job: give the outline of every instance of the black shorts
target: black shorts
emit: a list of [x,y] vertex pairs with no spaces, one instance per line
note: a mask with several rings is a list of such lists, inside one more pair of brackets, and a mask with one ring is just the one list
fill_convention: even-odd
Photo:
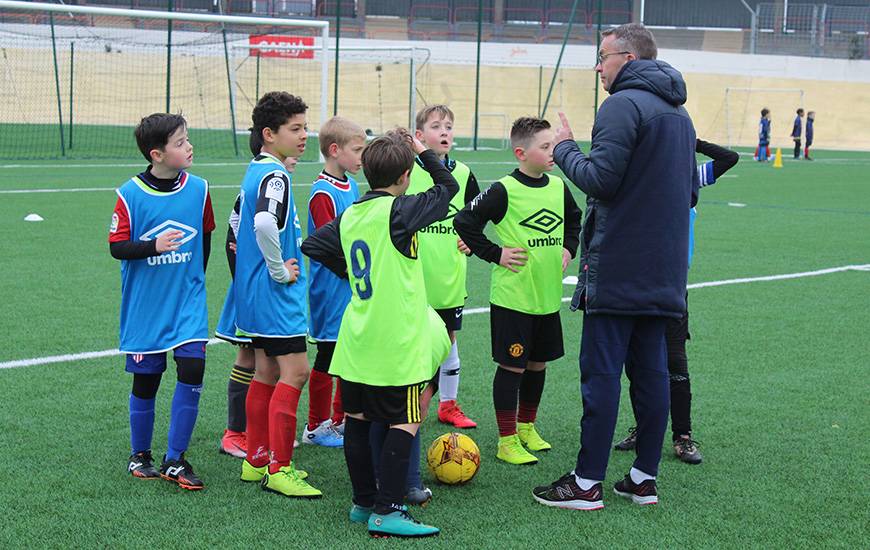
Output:
[[541,315],[530,314],[508,309],[492,304],[490,316],[492,349],[493,361],[501,365],[519,368],[526,368],[528,361],[547,362],[561,358],[564,354],[563,336],[560,316],[558,312]]
[[306,344],[306,338],[303,336],[297,336],[288,338],[256,337],[252,337],[252,346],[256,349],[263,349],[265,353],[268,357],[273,357],[286,355],[296,353],[305,353],[307,349]]
[[422,422],[424,412],[421,408],[421,395],[430,382],[425,382],[403,386],[373,386],[361,383],[347,381],[342,379],[341,386],[342,405],[346,414],[363,414],[368,420],[393,424],[418,423]]
[[317,352],[313,366],[313,370],[328,374],[328,372],[335,349],[336,345],[336,341],[316,341]]
[[448,331],[457,331],[461,330],[464,305],[453,308],[437,309],[435,310],[444,322]]

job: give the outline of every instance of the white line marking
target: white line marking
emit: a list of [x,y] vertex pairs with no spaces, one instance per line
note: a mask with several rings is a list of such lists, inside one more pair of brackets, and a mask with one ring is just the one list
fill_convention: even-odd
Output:
[[[697,283],[688,285],[688,289],[693,289],[759,282],[793,279],[817,276],[840,272],[851,271],[870,272],[870,264],[842,266],[813,271],[746,278],[740,278]],[[115,356],[122,354],[117,348],[108,350],[51,356],[0,362],[0,370],[29,366],[76,361],[88,359]],[[478,308],[466,308],[463,312],[466,316],[490,312],[490,307],[480,307]],[[213,338],[208,341],[209,345],[224,343],[224,340]],[[571,297],[563,297],[562,302],[570,302]]]
[[729,201],[728,206],[740,208],[744,207],[747,205],[744,203],[730,202]]

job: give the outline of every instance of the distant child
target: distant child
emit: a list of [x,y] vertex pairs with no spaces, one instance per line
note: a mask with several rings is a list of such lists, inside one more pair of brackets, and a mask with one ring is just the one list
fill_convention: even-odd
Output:
[[[134,131],[138,147],[149,164],[148,168],[120,187],[110,229],[109,242],[112,256],[121,261],[120,351],[126,354],[126,370],[134,375],[129,405],[132,452],[128,464],[128,473],[140,479],[164,478],[187,490],[203,490],[204,484],[184,457],[196,422],[205,366],[205,346],[208,339],[205,274],[215,222],[207,181],[184,171],[192,164],[193,148],[188,138],[187,123],[181,115],[157,113],[143,118]],[[166,352],[172,352],[178,373],[170,415],[167,450],[159,470],[154,468],[151,447],[155,413],[155,398],[167,363]]]
[[[672,440],[675,456],[684,463],[697,464],[702,463],[702,456],[693,437],[691,417],[691,403],[692,397],[686,350],[686,343],[689,338],[689,316],[687,310],[681,319],[668,318],[665,333],[669,376]],[[696,152],[713,159],[698,165],[698,177],[701,188],[712,185],[739,161],[739,156],[736,152],[699,139],[696,142]],[[632,426],[627,437],[615,445],[615,450],[633,450],[636,446],[637,428]],[[689,241],[688,258],[691,265],[694,245],[694,223],[698,212],[693,207],[690,211]],[[633,393],[631,404],[635,404]]]
[[804,115],[804,109],[798,108],[796,112],[793,128],[791,135],[794,141],[794,159],[799,159],[801,150],[801,141],[802,119]]
[[[247,392],[254,375],[254,353],[250,338],[239,333],[235,323],[236,309],[234,297],[235,293],[232,279],[235,275],[236,245],[240,215],[240,195],[237,196],[229,218],[225,249],[231,275],[231,280],[215,333],[215,336],[238,346],[238,350],[229,379],[227,393],[228,421],[219,445],[219,452],[239,458],[245,458],[247,453],[246,432],[246,418],[245,411]],[[251,130],[250,148],[253,156],[259,155],[262,147],[262,138]],[[298,161],[297,157],[287,157],[283,162],[288,173],[292,174]]]
[[754,156],[754,160],[763,162],[767,162],[771,157],[769,148],[771,124],[770,110],[764,107],[761,111],[761,118],[759,124],[759,143]]
[[269,92],[259,100],[252,113],[253,131],[262,137],[262,151],[250,162],[241,186],[240,213],[234,286],[237,330],[251,338],[255,354],[255,373],[246,397],[246,417],[247,455],[242,464],[241,480],[248,482],[261,482],[262,489],[290,497],[316,498],[323,494],[305,481],[307,473],[294,467],[292,460],[298,401],[309,374],[306,352],[307,318],[307,283],[300,248],[302,237],[291,189],[291,177],[283,163],[287,157],[298,157],[303,154],[307,138],[306,105],[301,98],[282,92]]
[[[581,223],[581,213],[567,187],[560,178],[547,174],[553,167],[554,132],[546,120],[530,117],[516,119],[511,130],[511,144],[520,167],[492,185],[455,216],[454,225],[460,237],[475,255],[494,264],[491,277],[490,312],[492,350],[493,359],[498,365],[493,383],[493,398],[499,433],[497,458],[512,464],[535,464],[538,460],[530,451],[546,451],[552,447],[539,434],[534,425],[544,386],[546,363],[564,356],[560,314],[562,291],[562,273],[578,249]],[[487,222],[492,222],[502,246],[492,243],[482,232]]]
[[[347,280],[338,277],[318,262],[312,260],[310,264],[311,278],[309,286],[310,338],[316,342],[317,354],[310,377],[308,422],[303,431],[302,442],[328,447],[343,447],[344,415],[341,403],[340,383],[336,385],[333,397],[333,380],[329,373],[329,367],[335,348],[343,313],[351,298],[351,291]],[[319,135],[320,150],[325,160],[323,169],[312,185],[308,208],[308,235],[343,213],[359,196],[357,182],[347,174],[356,174],[361,167],[361,156],[366,143],[365,129],[350,120],[340,117],[333,117],[320,128]]]
[[[423,537],[437,534],[440,530],[414,520],[403,503],[412,442],[426,413],[432,394],[431,382],[450,345],[443,321],[427,303],[423,270],[418,258],[418,231],[445,217],[459,186],[435,154],[405,132],[398,129],[372,141],[363,152],[362,165],[371,190],[333,221],[321,227],[302,244],[304,253],[340,276],[348,276],[353,295],[343,317],[329,373],[341,379],[343,407],[346,413],[344,451],[353,491],[350,522],[367,524],[371,536]],[[436,184],[422,194],[406,195],[416,152]],[[375,475],[370,444],[370,432],[373,421],[390,424],[380,456],[379,475]]]
[[809,155],[809,150],[812,145],[813,141],[814,131],[814,122],[815,112],[810,110],[807,114],[805,139],[804,158],[807,160],[813,160]]

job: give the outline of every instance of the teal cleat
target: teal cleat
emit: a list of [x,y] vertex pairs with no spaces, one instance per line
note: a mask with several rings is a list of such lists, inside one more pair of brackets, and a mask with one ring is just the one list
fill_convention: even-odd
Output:
[[440,529],[432,526],[426,525],[414,519],[408,511],[407,505],[388,514],[382,514],[372,513],[368,520],[368,531],[371,536],[377,538],[399,537],[406,538],[415,538],[432,536],[440,534]]
[[352,523],[367,523],[369,519],[373,512],[373,508],[365,507],[355,504],[354,503],[349,513],[349,518]]

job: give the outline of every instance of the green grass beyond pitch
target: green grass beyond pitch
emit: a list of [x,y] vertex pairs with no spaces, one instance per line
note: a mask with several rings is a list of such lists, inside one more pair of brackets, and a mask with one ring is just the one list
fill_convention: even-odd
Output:
[[[535,467],[511,467],[495,459],[497,434],[492,409],[488,314],[467,315],[458,341],[463,364],[460,403],[481,426],[469,433],[483,450],[481,472],[467,487],[439,487],[424,470],[435,500],[416,516],[443,529],[440,538],[423,541],[370,541],[363,527],[347,523],[350,491],[342,451],[302,446],[294,458],[326,496],[317,502],[287,500],[238,481],[240,461],[217,453],[217,443],[226,421],[226,381],[236,350],[225,344],[210,346],[199,421],[187,456],[208,485],[203,493],[186,493],[162,481],[138,482],[124,473],[129,445],[127,403],[131,380],[119,357],[2,369],[1,501],[7,511],[0,522],[0,547],[245,547],[354,548],[365,547],[466,548],[857,547],[866,545],[870,416],[868,396],[870,272],[849,271],[813,277],[690,290],[691,334],[688,352],[693,383],[695,436],[703,442],[704,463],[696,467],[678,463],[666,446],[660,474],[660,506],[642,508],[617,498],[609,487],[627,472],[633,456],[614,452],[606,482],[605,510],[587,513],[550,509],[533,503],[530,492],[535,485],[551,481],[573,467],[579,441],[578,345],[582,316],[562,309],[567,356],[551,365],[537,426],[554,447]],[[36,162],[0,165],[0,283],[2,301],[0,362],[117,347],[120,265],[108,255],[107,230],[115,199],[112,189],[141,168],[141,159],[134,154],[113,163]],[[702,191],[690,283],[800,272],[870,262],[870,154],[817,151],[817,162],[786,162],[782,170],[754,163],[747,157],[716,185]],[[229,278],[222,247],[226,219],[245,167],[239,160],[206,159],[199,155],[192,171],[210,179],[218,227],[207,277],[211,325],[215,325]],[[507,152],[456,153],[471,166],[484,186],[513,168]],[[469,261],[469,308],[488,305],[489,267],[475,257]],[[154,451],[163,454],[174,373],[167,373],[159,397]],[[302,163],[293,181],[304,228],[305,205],[317,165]],[[447,430],[432,417],[423,426],[424,445]],[[95,191],[8,194],[9,190],[100,188]],[[632,425],[626,394],[616,436]],[[41,224],[22,221],[31,212],[46,218]],[[307,413],[307,394],[300,406],[300,431]]]

